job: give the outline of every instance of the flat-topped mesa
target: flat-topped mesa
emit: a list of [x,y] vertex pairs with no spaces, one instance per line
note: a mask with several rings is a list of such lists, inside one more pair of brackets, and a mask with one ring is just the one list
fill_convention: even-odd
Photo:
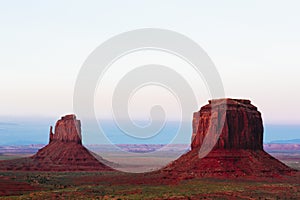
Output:
[[209,104],[202,107],[198,112],[194,113],[193,124],[193,137],[191,146],[192,150],[183,155],[178,159],[174,161],[161,170],[164,175],[177,180],[181,180],[196,177],[220,177],[224,178],[231,177],[239,177],[246,176],[250,178],[271,177],[277,177],[283,175],[292,175],[295,171],[268,154],[263,149],[263,127],[261,114],[254,105],[248,100],[230,99],[209,100]]
[[63,142],[72,143],[82,144],[81,133],[81,125],[80,120],[77,120],[75,115],[71,114],[72,115],[67,115],[58,120],[55,126],[55,133],[52,132],[52,127],[51,125],[50,130],[49,143],[57,141]]
[[[214,149],[240,149],[263,150],[263,126],[261,114],[256,107],[252,105],[250,100],[234,99],[217,99],[215,100],[210,100],[208,104],[202,107],[199,112],[194,113],[193,124],[193,132],[191,148],[193,149],[201,147],[205,137],[208,133],[209,128],[216,136],[220,134],[220,136],[214,147]],[[223,124],[219,122],[225,122]]]

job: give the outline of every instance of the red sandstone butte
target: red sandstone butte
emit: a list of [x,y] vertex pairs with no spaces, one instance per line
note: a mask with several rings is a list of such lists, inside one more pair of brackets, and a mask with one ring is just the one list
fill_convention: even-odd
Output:
[[80,120],[77,120],[75,115],[67,115],[58,120],[55,126],[55,134],[53,134],[52,125],[50,128],[50,135],[49,142],[60,141],[62,142],[82,144],[81,135],[81,124]]
[[199,112],[194,113],[192,144],[191,147],[193,149],[201,146],[205,137],[208,132],[210,125],[211,125],[210,131],[214,132],[216,135],[220,135],[214,149],[240,149],[263,150],[263,125],[262,121],[261,114],[257,109],[257,107],[253,106],[249,100],[231,99],[221,99],[219,100],[210,100],[208,105],[202,107]]
[[[263,149],[263,126],[261,114],[257,109],[257,107],[253,106],[249,100],[233,99],[220,99],[216,100],[210,100],[209,104],[202,107],[199,112],[194,113],[193,120],[193,129],[191,150],[161,170],[168,176],[180,179],[196,177],[236,177],[243,176],[266,177],[271,177],[283,175],[290,175],[295,171],[268,154]],[[199,153],[202,147],[208,144],[214,144],[207,155],[202,158]],[[211,135],[210,140],[204,140],[209,133]]]
[[109,162],[85,148],[82,144],[81,135],[81,125],[80,120],[77,120],[75,115],[67,115],[58,120],[55,126],[55,133],[53,133],[52,127],[50,127],[49,144],[39,150],[36,154],[31,157],[5,161],[0,161],[0,170],[9,170],[32,171],[112,171],[113,169],[105,165]]

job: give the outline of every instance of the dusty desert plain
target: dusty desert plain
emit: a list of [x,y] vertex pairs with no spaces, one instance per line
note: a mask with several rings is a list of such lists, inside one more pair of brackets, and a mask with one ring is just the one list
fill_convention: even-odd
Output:
[[[253,177],[199,178],[182,178],[166,177],[162,175],[157,171],[146,173],[104,172],[58,172],[0,171],[0,199],[300,199],[300,172],[295,172],[292,176],[264,177]],[[107,158],[112,158],[126,165],[129,170],[136,167],[143,170],[143,168],[157,168],[162,165],[162,162],[174,160],[177,153],[173,151],[164,151],[157,157],[146,156],[148,154],[138,154],[132,158],[128,157],[125,160],[123,153],[111,151],[108,146],[94,146],[89,148],[95,152],[99,152]],[[300,170],[300,144],[265,144],[264,147],[270,154],[292,168]],[[0,147],[1,151],[0,159],[3,160],[25,157],[33,155],[41,146]],[[135,166],[131,164],[133,159],[141,164]],[[156,148],[150,146],[147,148]]]

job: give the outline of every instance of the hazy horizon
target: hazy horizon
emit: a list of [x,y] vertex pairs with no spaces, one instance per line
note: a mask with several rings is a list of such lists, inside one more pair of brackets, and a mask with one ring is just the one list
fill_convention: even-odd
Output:
[[[47,144],[49,139],[49,134],[50,126],[54,127],[56,122],[59,118],[55,117],[47,118],[15,118],[15,120],[4,120],[0,115],[0,132],[1,136],[0,145],[19,145],[42,144]],[[176,121],[172,121],[170,126],[161,133],[159,137],[145,141],[140,139],[129,139],[130,137],[125,136],[122,132],[112,125],[113,121],[107,120],[104,124],[104,129],[106,136],[110,137],[111,143],[122,144],[164,144],[164,141],[168,142],[174,135],[174,129]],[[300,124],[268,124],[264,123],[264,143],[268,143],[279,140],[291,140],[300,139],[299,133],[300,131]],[[84,144],[102,144],[102,139],[104,144],[108,144],[104,136],[99,133],[97,129],[86,127],[84,122],[82,122],[82,132]],[[181,144],[189,144],[191,140],[192,128],[192,122],[186,122],[189,127],[186,133],[180,136]],[[173,122],[174,126],[171,126]]]

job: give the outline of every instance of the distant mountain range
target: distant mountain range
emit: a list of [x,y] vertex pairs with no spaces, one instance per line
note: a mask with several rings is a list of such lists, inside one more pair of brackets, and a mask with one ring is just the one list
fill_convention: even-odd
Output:
[[268,143],[272,144],[300,144],[300,139],[294,139],[290,140],[275,140]]

